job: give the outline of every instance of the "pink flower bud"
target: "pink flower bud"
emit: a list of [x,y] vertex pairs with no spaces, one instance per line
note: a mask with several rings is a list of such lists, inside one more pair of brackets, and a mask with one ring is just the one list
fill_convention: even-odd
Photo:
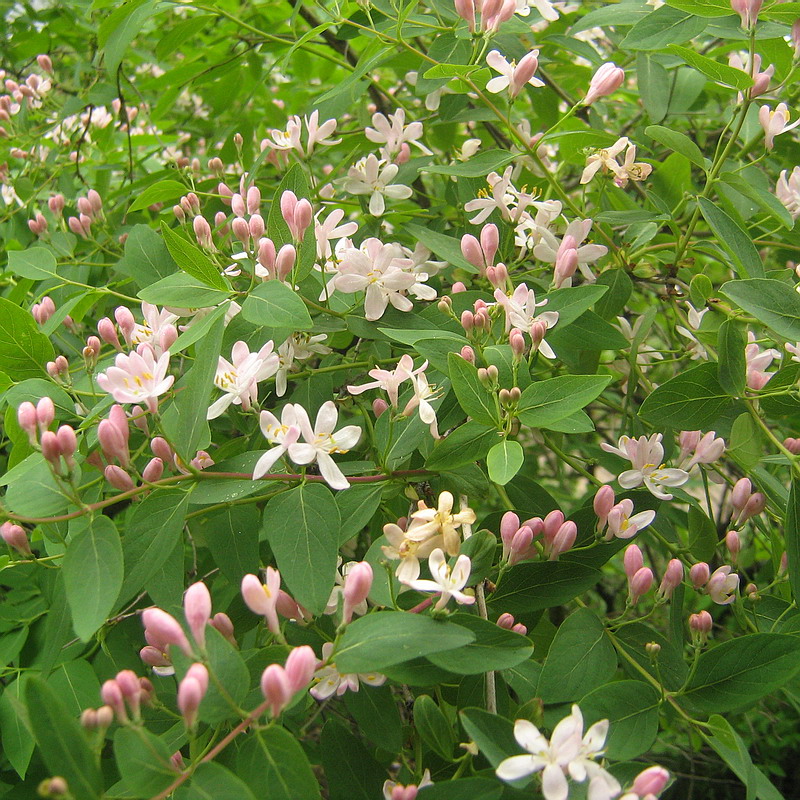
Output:
[[268,238],[263,238],[259,241],[258,254],[257,258],[260,264],[272,274],[275,272],[276,248],[272,240]]
[[524,636],[527,635],[528,631],[527,627],[521,623],[517,623],[510,629],[514,632]]
[[558,532],[565,519],[564,513],[557,509],[547,514],[543,521],[543,536],[547,545],[551,544],[555,536]]
[[254,241],[258,241],[264,234],[265,230],[265,224],[263,218],[258,214],[254,214],[250,217],[249,224],[249,232]]
[[5,521],[0,527],[0,535],[7,545],[24,555],[32,555],[26,532],[21,526],[10,521]]
[[131,420],[133,424],[147,436],[149,435],[149,429],[146,417],[146,411],[140,406],[137,405],[132,407],[131,412]]
[[159,457],[155,457],[148,462],[142,473],[142,476],[145,481],[151,483],[159,481],[163,475],[164,469],[164,462]]
[[538,50],[534,50],[525,55],[519,62],[513,71],[509,88],[510,96],[515,97],[523,90],[526,85],[533,77],[538,68]]
[[373,413],[377,420],[389,407],[388,403],[384,399],[380,398],[373,399],[372,406]]
[[210,625],[216,629],[220,633],[233,645],[237,646],[236,640],[234,634],[234,626],[229,616],[223,612],[219,612],[210,619]]
[[749,29],[755,25],[760,11],[763,4],[763,0],[731,0],[731,7],[733,11],[740,15],[742,28]]
[[173,206],[173,213],[179,223],[183,224],[186,220],[186,214],[184,210],[181,206],[177,204]]
[[485,264],[481,246],[477,238],[470,234],[464,234],[461,239],[461,251],[465,259],[473,266],[483,271]]
[[343,621],[346,625],[351,621],[355,608],[366,600],[370,592],[373,580],[373,571],[371,566],[367,561],[362,561],[351,566],[344,581],[343,594],[344,599],[343,614]]
[[236,217],[231,224],[231,229],[235,237],[245,245],[248,244],[250,237],[250,230],[247,221],[241,217]]
[[193,218],[193,228],[198,244],[202,247],[209,250],[213,249],[212,231],[208,221],[203,217],[198,215]]
[[643,556],[640,549],[637,545],[633,544],[626,548],[623,558],[624,569],[629,581],[643,566]]
[[710,576],[710,569],[707,563],[703,562],[699,562],[691,567],[689,571],[689,576],[693,586],[696,589],[700,589],[706,585]]
[[178,331],[175,325],[171,324],[166,324],[160,331],[158,337],[158,343],[162,352],[168,351],[178,338]]
[[192,651],[189,642],[183,630],[177,620],[162,609],[154,608],[145,609],[142,613],[142,619],[145,629],[145,634],[150,644],[158,647],[164,653],[168,645],[177,645],[185,655],[192,656]]
[[97,330],[102,340],[116,348],[117,350],[121,350],[121,347],[115,327],[112,321],[107,317],[103,317],[98,323]]
[[744,508],[752,493],[752,485],[749,479],[745,477],[737,481],[733,488],[731,495],[731,502],[735,510],[741,512]]
[[303,624],[313,618],[311,614],[303,607],[296,602],[289,594],[284,591],[279,589],[277,595],[276,609],[279,614],[287,619]]
[[265,617],[268,627],[272,633],[279,633],[280,629],[276,608],[280,586],[280,573],[269,566],[266,571],[267,583],[263,584],[255,575],[245,575],[242,580],[241,591],[245,603],[250,610]]
[[598,527],[601,531],[608,519],[608,515],[615,503],[615,493],[610,485],[604,485],[598,488],[593,501],[593,508],[598,518]]
[[154,667],[167,667],[171,666],[171,661],[165,657],[164,653],[156,647],[152,645],[148,645],[140,649],[139,653],[140,659],[149,666]]
[[177,701],[177,705],[184,719],[187,728],[191,729],[195,727],[199,706],[205,694],[199,680],[195,677],[187,674],[178,686]]
[[583,102],[584,105],[590,105],[598,99],[613,94],[622,84],[624,80],[624,71],[612,62],[609,62],[602,65],[595,73],[591,80],[589,90]]
[[668,564],[658,591],[660,595],[666,598],[670,598],[675,589],[682,583],[684,571],[682,562],[678,559],[671,559]]
[[247,189],[246,198],[247,212],[252,215],[260,213],[259,211],[261,200],[261,192],[256,186],[252,186]]
[[110,485],[119,490],[124,492],[129,491],[135,488],[133,481],[126,471],[116,465],[107,465],[104,471],[105,478]]
[[577,525],[572,521],[566,521],[560,526],[553,539],[550,551],[550,560],[556,560],[560,554],[568,551],[575,543],[577,536]]
[[299,200],[293,191],[285,190],[280,197],[279,205],[283,219],[291,230],[294,224],[294,217],[295,209]]
[[166,440],[161,437],[154,437],[151,441],[150,445],[152,453],[161,459],[165,463],[172,463],[174,456],[174,452]]
[[474,0],[454,0],[455,9],[457,14],[468,23],[469,29],[472,34],[475,30],[475,12],[476,10]]
[[465,284],[460,281],[456,281],[453,285],[451,289],[451,293],[455,294],[462,293],[467,291]]
[[55,432],[47,431],[42,434],[40,442],[43,457],[51,463],[56,469],[60,469],[60,461],[61,451],[58,439]]
[[520,528],[520,521],[518,515],[512,511],[508,511],[503,514],[500,524],[500,533],[502,542],[509,547],[514,536]]
[[530,328],[530,333],[532,344],[532,348],[535,352],[543,341],[547,330],[547,324],[540,320],[534,320]]
[[118,673],[115,679],[116,684],[130,708],[134,719],[139,719],[140,715],[140,711],[141,689],[138,676],[131,670],[123,670]]
[[217,187],[217,192],[220,196],[223,203],[228,206],[232,206],[232,198],[234,193],[227,185],[222,182],[220,182]]
[[783,445],[788,451],[794,455],[800,454],[800,438],[793,438],[789,437],[784,440]]
[[764,494],[760,492],[755,492],[748,500],[739,518],[739,522],[743,523],[749,519],[763,512],[766,507],[766,498]]
[[264,696],[269,703],[272,716],[277,717],[290,701],[294,693],[284,668],[277,664],[272,664],[264,670],[261,680],[261,689]]
[[78,211],[82,214],[89,216],[93,215],[93,209],[91,204],[88,198],[80,197],[77,201],[77,205]]
[[490,265],[494,264],[494,258],[497,252],[499,245],[499,231],[495,224],[491,223],[483,226],[480,235],[480,246],[482,250],[485,264]]
[[205,630],[211,616],[212,604],[210,593],[203,582],[199,581],[191,585],[187,590],[184,596],[184,612],[186,620],[195,641],[202,649],[205,645]]
[[461,324],[465,331],[465,332],[469,333],[473,328],[475,324],[475,318],[473,313],[467,309],[462,312],[460,319]]
[[313,217],[313,209],[310,203],[307,199],[301,199],[297,204],[294,213],[294,227],[293,232],[294,238],[298,241],[302,241],[305,233]]
[[[524,526],[518,529],[514,534],[511,540],[509,548],[508,561],[510,565],[514,565],[523,560],[530,559],[536,555],[536,550],[533,546],[534,533],[531,528]],[[553,548],[555,551],[555,538]],[[559,537],[557,533],[556,539]]]
[[292,694],[305,688],[312,679],[318,662],[313,650],[310,646],[304,645],[293,649],[287,659],[285,666],[285,673],[288,680],[290,689]]
[[127,708],[126,710],[122,692],[116,681],[112,679],[104,682],[101,689],[101,696],[104,703],[112,708],[119,722],[124,722],[128,721]]
[[123,435],[115,424],[108,419],[104,419],[99,423],[97,432],[98,440],[105,456],[107,461],[118,460],[122,466],[128,466],[130,460],[130,456],[127,443]]
[[730,530],[725,537],[725,545],[730,555],[732,563],[735,564],[741,549],[741,540],[738,533],[734,530]]
[[50,57],[46,54],[40,54],[36,56],[37,63],[42,70],[50,74],[53,74],[53,65]]
[[95,189],[90,189],[87,193],[87,198],[90,204],[93,213],[96,214],[100,213],[102,210],[102,199],[99,193]]
[[689,620],[689,625],[692,632],[698,634],[704,639],[705,639],[712,629],[713,623],[712,616],[705,610],[695,614],[690,615]]
[[276,257],[275,263],[276,275],[282,281],[292,270],[296,260],[296,251],[294,245],[289,244],[282,246]]
[[631,788],[632,792],[643,798],[649,795],[657,796],[665,787],[669,779],[670,775],[668,771],[662,767],[658,766],[654,766],[646,769],[637,775]]
[[240,193],[236,193],[231,196],[231,208],[234,214],[238,217],[244,217],[247,212],[245,201]]
[[56,194],[48,199],[48,207],[55,216],[60,216],[62,213],[65,206],[65,197],[61,194]]
[[68,462],[72,461],[72,457],[77,449],[77,438],[74,429],[68,425],[63,425],[58,428],[57,435],[58,443],[61,454]]
[[27,433],[31,444],[35,444],[38,419],[36,407],[30,401],[25,401],[18,406],[17,413],[17,419],[21,429]]
[[641,567],[633,576],[629,582],[629,591],[631,604],[636,604],[640,598],[649,591],[653,583],[654,578],[652,570],[646,567]]
[[116,308],[114,313],[115,319],[127,343],[130,344],[133,332],[136,326],[135,319],[131,311],[127,307],[120,306]]
[[511,630],[515,623],[514,617],[510,613],[505,612],[498,617],[496,624],[500,627],[507,630]]

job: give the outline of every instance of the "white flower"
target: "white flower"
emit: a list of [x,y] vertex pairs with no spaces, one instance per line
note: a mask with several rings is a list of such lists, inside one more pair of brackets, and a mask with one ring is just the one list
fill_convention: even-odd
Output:
[[213,419],[220,416],[231,404],[241,405],[246,412],[257,399],[257,384],[273,376],[278,371],[279,361],[277,354],[273,353],[274,343],[269,340],[259,351],[251,353],[246,343],[240,340],[232,347],[232,363],[220,356],[213,383],[224,392],[223,396],[213,403],[208,410],[207,419]]
[[[547,329],[551,328],[558,322],[559,312],[544,312],[537,315],[536,309],[546,304],[547,300],[536,303],[534,290],[528,289],[527,284],[523,283],[516,287],[511,297],[507,295],[499,288],[495,290],[494,296],[498,303],[504,308],[506,315],[506,331],[516,328],[527,332],[533,337],[536,332],[532,330],[535,324],[542,325]],[[556,355],[548,343],[542,337],[538,346],[539,351],[547,358],[554,359]]]
[[786,179],[787,170],[782,171],[777,182],[775,193],[777,197],[795,221],[800,215],[800,167],[795,166],[792,171],[790,177]]
[[580,782],[600,776],[619,794],[620,788],[617,780],[593,761],[601,755],[608,729],[608,720],[603,720],[591,726],[584,737],[582,715],[577,705],[573,705],[571,715],[561,720],[556,726],[549,742],[532,723],[526,720],[516,720],[513,732],[517,741],[529,754],[510,757],[501,762],[495,773],[503,780],[512,781],[542,770],[542,790],[546,800],[566,800],[569,793],[567,775]]
[[148,343],[152,345],[157,355],[161,354],[165,348],[160,347],[161,334],[165,331],[171,332],[174,328],[174,324],[180,317],[166,309],[161,310],[155,305],[143,302],[142,309],[144,319],[142,324],[135,324],[130,332],[123,330],[123,335],[129,345],[136,347],[141,344]]
[[622,472],[617,479],[620,485],[626,489],[631,489],[643,484],[656,497],[662,500],[670,500],[673,496],[663,491],[662,486],[672,487],[683,485],[689,478],[689,474],[681,469],[665,468],[662,462],[664,451],[662,442],[663,434],[657,433],[648,438],[644,436],[634,439],[624,435],[620,438],[617,447],[601,442],[601,448],[631,461],[633,469]]
[[738,573],[732,573],[732,569],[730,565],[725,565],[718,568],[710,577],[706,586],[707,591],[713,602],[722,605],[731,604],[735,599],[735,594],[739,586],[740,579]]
[[[319,113],[317,109],[308,117],[304,117],[303,121],[296,115],[289,118],[285,132],[274,128],[270,132],[270,139],[266,142],[277,150],[296,150],[301,157],[311,156],[316,145],[330,146],[340,143],[341,139],[332,140],[327,137],[334,134],[337,123],[335,119],[330,119],[319,125]],[[304,121],[306,129],[306,144],[304,149],[301,139],[303,123]]]
[[533,7],[537,10],[544,20],[549,22],[556,21],[559,17],[558,11],[555,7],[553,0],[516,0],[516,9],[515,13],[527,17],[530,13],[530,8]]
[[412,303],[403,293],[411,289],[417,282],[417,277],[406,269],[411,261],[399,257],[399,247],[394,244],[384,244],[376,238],[367,238],[358,249],[352,247],[343,251],[337,274],[332,280],[334,288],[345,293],[365,291],[365,300],[364,307],[366,319],[373,321],[381,318],[389,303],[401,311],[410,311],[413,307]]
[[414,370],[412,357],[408,354],[403,354],[394,370],[388,370],[377,368],[369,371],[368,375],[376,380],[372,382],[356,386],[351,385],[346,388],[351,394],[358,395],[371,389],[381,389],[387,392],[392,407],[397,408],[399,387],[401,383],[424,371],[428,364],[426,360],[421,367]]
[[774,140],[775,136],[785,133],[797,127],[800,123],[800,118],[789,125],[790,115],[786,103],[779,103],[774,112],[768,105],[762,106],[759,110],[759,121],[765,133],[765,146],[767,150],[772,150],[774,146]]
[[356,163],[348,172],[348,177],[344,184],[344,190],[355,195],[370,195],[369,206],[369,212],[374,216],[381,216],[385,210],[385,197],[393,199],[406,199],[412,195],[412,188],[399,184],[392,183],[399,170],[399,166],[378,159],[373,153]]
[[417,579],[420,573],[419,559],[427,557],[434,549],[443,545],[443,536],[435,531],[426,538],[419,541],[408,538],[405,531],[394,523],[387,523],[382,529],[389,545],[382,545],[381,550],[386,557],[391,560],[401,560],[395,574],[398,580],[404,583]]
[[318,260],[328,261],[334,253],[330,243],[353,235],[358,229],[358,223],[351,221],[340,224],[344,216],[344,211],[340,209],[333,209],[323,223],[321,219],[321,210],[315,217],[315,234]]
[[538,88],[546,85],[533,74],[538,67],[538,50],[534,50],[527,54],[518,64],[514,61],[509,63],[498,50],[491,50],[486,57],[486,63],[500,75],[489,80],[486,86],[486,90],[491,93],[498,93],[508,88],[511,98],[515,98],[526,84]]
[[340,696],[349,690],[355,692],[359,690],[360,682],[372,686],[381,686],[386,680],[385,676],[376,673],[354,674],[343,674],[338,672],[334,663],[329,662],[333,649],[333,642],[325,642],[322,647],[322,660],[324,665],[316,670],[314,677],[317,684],[310,689],[310,693],[315,699],[322,701],[334,695]]
[[439,439],[438,424],[435,411],[429,401],[439,398],[438,387],[430,385],[423,371],[410,377],[415,392],[404,408],[403,415],[408,417],[415,409],[419,408],[419,415],[421,420],[430,426],[430,432],[434,439]]
[[332,453],[345,453],[358,443],[362,430],[356,425],[347,426],[334,433],[338,418],[338,411],[333,401],[327,401],[320,407],[313,430],[307,414],[302,407],[296,406],[302,410],[302,414],[298,413],[298,423],[305,443],[291,444],[288,449],[290,458],[297,464],[302,465],[317,462],[322,476],[332,489],[347,489],[350,484],[331,457]]
[[449,491],[440,492],[437,508],[428,508],[424,501],[419,501],[418,510],[411,514],[411,523],[405,534],[407,539],[420,542],[426,541],[434,536],[443,536],[444,548],[449,555],[457,555],[460,548],[461,540],[457,529],[463,525],[470,525],[475,522],[476,516],[474,510],[468,507],[461,509],[458,513],[453,514],[454,497]]
[[442,550],[437,548],[429,555],[429,564],[432,580],[418,579],[404,582],[411,588],[417,591],[440,593],[441,595],[435,606],[436,610],[444,608],[452,597],[460,604],[469,605],[475,603],[475,597],[461,592],[468,582],[471,569],[471,561],[467,555],[459,555],[452,570],[449,565]]
[[405,110],[401,108],[387,117],[380,113],[375,113],[372,118],[373,127],[365,127],[365,137],[372,142],[385,145],[381,150],[381,158],[386,161],[391,161],[400,151],[403,144],[412,144],[419,148],[424,154],[432,155],[432,151],[419,141],[423,134],[423,126],[421,122],[415,121],[405,125]]
[[327,338],[327,334],[311,335],[307,333],[295,333],[279,346],[277,353],[278,359],[278,366],[276,374],[276,395],[281,398],[287,391],[287,377],[296,361],[306,360],[314,355],[326,355],[331,352],[331,348],[321,343]]
[[299,420],[303,416],[307,422],[308,418],[302,406],[295,404],[287,404],[282,411],[280,422],[270,411],[265,410],[261,412],[259,419],[261,431],[268,441],[276,446],[267,451],[257,462],[254,469],[253,480],[259,479],[264,476],[278,459],[286,453],[289,447],[297,442],[301,432]]
[[103,390],[109,392],[117,403],[145,403],[152,413],[158,409],[158,397],[169,389],[174,381],[174,376],[166,375],[169,364],[170,354],[167,350],[156,360],[153,348],[149,345],[141,345],[140,350],[126,355],[121,353],[116,356],[115,365],[107,369],[105,373],[97,374],[97,382]]

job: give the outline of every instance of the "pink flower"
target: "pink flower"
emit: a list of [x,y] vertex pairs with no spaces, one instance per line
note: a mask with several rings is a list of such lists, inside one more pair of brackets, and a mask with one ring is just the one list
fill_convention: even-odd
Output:
[[759,111],[759,121],[765,133],[765,145],[767,150],[772,150],[774,146],[774,140],[775,136],[782,134],[791,130],[800,125],[800,119],[788,125],[790,116],[786,103],[779,103],[774,112],[769,105],[762,106]]
[[387,392],[392,407],[396,408],[398,403],[398,394],[400,384],[425,370],[428,364],[426,360],[421,367],[414,370],[412,357],[408,354],[404,354],[400,359],[397,366],[394,370],[388,370],[377,368],[369,371],[368,375],[376,380],[372,382],[358,386],[348,386],[348,391],[352,394],[357,395],[372,389],[381,389]]
[[738,574],[732,572],[732,568],[728,565],[724,565],[716,570],[710,577],[706,587],[709,595],[714,602],[721,605],[726,605],[734,602],[740,579]]
[[[516,288],[510,297],[500,289],[495,290],[494,297],[506,312],[506,331],[515,328],[529,332],[532,338],[539,336],[533,329],[535,324],[543,325],[545,330],[552,328],[558,321],[558,312],[546,312],[536,315],[536,309],[546,304],[547,300],[536,303],[534,290],[528,288],[526,284],[522,283]],[[538,343],[538,347],[544,356],[550,359],[554,359],[556,355],[550,346],[541,338]]]
[[538,50],[533,50],[523,57],[518,64],[514,61],[509,63],[498,50],[491,50],[486,57],[486,63],[500,75],[489,80],[486,86],[487,91],[491,93],[498,93],[507,88],[511,98],[516,98],[526,84],[537,88],[546,85],[534,75],[538,67]]
[[583,101],[583,105],[590,105],[598,99],[612,94],[622,85],[625,76],[624,71],[612,62],[608,62],[600,66],[591,79],[589,90]]
[[167,350],[156,360],[154,350],[148,345],[143,345],[140,352],[133,352],[127,355],[121,353],[116,356],[115,365],[97,376],[97,381],[100,387],[111,394],[117,403],[145,403],[152,413],[158,409],[158,397],[166,392],[173,385],[174,377],[166,375],[169,364],[170,354]]
[[238,340],[232,347],[232,363],[220,356],[213,384],[224,392],[223,396],[214,402],[208,409],[207,420],[219,417],[232,404],[241,405],[243,411],[248,411],[257,399],[258,393],[257,383],[275,375],[279,366],[279,356],[273,352],[274,344],[269,340],[259,351],[251,353],[246,343]]

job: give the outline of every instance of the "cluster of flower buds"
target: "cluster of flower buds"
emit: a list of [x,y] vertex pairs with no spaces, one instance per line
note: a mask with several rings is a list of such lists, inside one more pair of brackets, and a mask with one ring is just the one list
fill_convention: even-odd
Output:
[[318,661],[311,647],[305,645],[293,649],[289,655],[284,666],[277,664],[272,664],[265,669],[261,678],[261,689],[273,717],[277,717],[289,704],[296,693],[308,686],[314,675]]
[[[516,0],[454,0],[455,9],[458,15],[467,22],[471,33],[475,34],[477,30],[482,33],[492,33],[497,31],[502,23],[511,19],[515,14],[517,7]],[[476,16],[479,12],[480,16],[480,27],[476,28]]]
[[54,216],[59,217],[62,215],[66,202],[63,194],[58,193],[52,196],[48,199],[48,208]]
[[31,309],[31,313],[34,319],[38,324],[42,325],[49,320],[56,311],[56,307],[54,301],[48,296],[44,296],[39,303],[35,303]]
[[707,563],[699,562],[691,567],[689,573],[690,580],[694,588],[698,590],[705,588],[712,601],[723,606],[734,602],[740,579],[737,573],[732,572],[732,567],[728,565],[721,566],[712,573]]
[[480,299],[475,301],[472,312],[468,309],[462,312],[460,319],[461,324],[469,338],[476,338],[481,336],[488,332],[491,328],[491,320],[489,314],[489,305],[484,301]]
[[492,391],[498,389],[499,371],[495,365],[491,364],[485,368],[478,368],[477,373],[478,380],[488,389]]
[[177,700],[177,706],[183,717],[186,725],[190,730],[195,727],[200,704],[207,692],[209,683],[209,676],[207,668],[201,663],[197,662],[191,665],[178,685]]
[[174,674],[174,670],[169,653],[171,646],[176,646],[187,656],[192,657],[192,650],[188,640],[179,622],[171,615],[159,608],[149,608],[142,611],[142,619],[145,629],[144,634],[147,645],[140,650],[140,659],[153,668],[154,673],[161,676]]
[[716,437],[715,431],[710,431],[704,434],[699,431],[682,431],[679,436],[680,453],[679,460],[679,467],[687,471],[691,470],[696,464],[711,464],[718,460],[725,451],[725,443],[723,439]]
[[537,550],[532,540],[543,531],[543,522],[541,518],[537,517],[521,523],[517,514],[510,511],[505,513],[501,519],[500,532],[503,548],[502,559],[512,565],[536,557]]
[[544,554],[551,560],[557,560],[558,556],[570,550],[573,546],[577,537],[577,526],[572,520],[566,520],[563,512],[557,509],[547,514],[542,521],[542,532],[544,548]]
[[88,708],[83,711],[81,715],[81,723],[84,729],[88,731],[104,733],[110,727],[114,720],[114,709],[109,705],[104,705],[98,708]]
[[280,200],[280,208],[282,216],[288,227],[295,242],[302,242],[307,228],[311,223],[313,216],[313,209],[310,202],[306,198],[300,199],[291,191],[287,190],[282,193]]
[[651,524],[657,512],[649,510],[633,514],[634,506],[633,501],[626,498],[617,503],[613,489],[608,485],[603,485],[597,490],[593,503],[593,508],[598,517],[597,532],[602,534],[605,529],[604,540],[609,541],[613,538],[628,539],[632,538],[641,530]]
[[51,378],[58,382],[68,383],[70,379],[69,376],[69,363],[65,356],[60,355],[53,361],[47,362],[46,369]]
[[177,220],[182,223],[189,217],[194,217],[200,214],[200,200],[194,192],[190,192],[180,198],[179,203],[173,206],[173,212]]
[[46,779],[40,782],[37,788],[37,794],[41,797],[56,800],[62,798],[70,798],[74,796],[70,794],[68,782],[62,776],[56,776]]
[[291,244],[284,244],[277,253],[274,242],[265,236],[258,241],[257,259],[258,263],[263,270],[256,269],[256,273],[264,280],[274,279],[285,281],[295,265],[297,254],[295,246]]
[[763,0],[731,0],[731,9],[740,16],[742,26],[746,31],[755,26],[760,11],[763,4]]
[[731,495],[731,502],[735,513],[732,519],[732,524],[741,526],[749,519],[763,512],[766,507],[766,496],[760,492],[753,492],[753,488],[749,479],[745,477],[740,479],[734,486]]
[[17,411],[17,418],[21,429],[27,433],[31,445],[36,445],[39,433],[43,434],[48,431],[55,418],[55,405],[50,397],[42,397],[34,407],[32,402],[26,401],[20,404]]
[[154,694],[154,688],[151,682],[146,678],[140,678],[131,670],[122,670],[112,679],[105,681],[101,690],[101,696],[104,703],[112,709],[119,723],[127,723],[131,717],[135,722],[141,719],[141,703],[150,703]]
[[494,259],[499,246],[499,233],[496,224],[488,224],[483,226],[479,239],[470,234],[463,235],[461,239],[461,251],[465,259],[473,266],[479,270],[481,275],[486,273],[487,268],[494,267]]
[[600,66],[591,79],[589,89],[586,96],[583,101],[583,105],[590,105],[600,98],[608,96],[614,93],[623,83],[625,76],[624,71],[612,62],[608,62]]
[[693,639],[696,644],[704,644],[707,640],[708,636],[712,630],[713,622],[711,615],[706,610],[700,612],[689,616],[689,625]]
[[626,548],[623,558],[624,569],[628,580],[629,600],[630,605],[635,605],[641,597],[648,593],[654,582],[654,575],[651,569],[644,566],[642,553],[638,545],[632,544]]
[[526,626],[521,623],[517,623],[512,615],[506,612],[500,615],[495,623],[501,628],[524,635],[527,635],[528,630]]
[[37,212],[34,219],[28,220],[28,226],[31,232],[36,236],[41,237],[48,229],[48,224],[47,220],[41,212]]
[[75,467],[74,455],[77,449],[78,443],[74,429],[68,425],[60,425],[56,432],[46,430],[41,434],[40,443],[42,455],[52,466],[54,471],[60,475],[64,473],[62,466],[62,458],[67,474]]
[[521,398],[521,391],[518,387],[514,387],[510,390],[503,388],[500,389],[498,395],[499,401],[502,408],[511,409],[516,408]]
[[800,455],[800,438],[795,438],[789,437],[784,440],[783,445],[791,454],[796,455]]
[[78,212],[78,216],[71,216],[66,220],[70,230],[75,234],[83,238],[88,238],[91,232],[91,227],[94,222],[102,212],[102,199],[99,193],[95,189],[90,189],[85,197],[79,197],[76,202]]
[[682,584],[684,573],[683,563],[678,559],[673,558],[668,563],[666,568],[660,585],[657,591],[658,598],[665,600],[670,599],[675,589]]
[[7,545],[21,554],[28,556],[33,555],[28,541],[27,535],[23,527],[10,521],[6,521],[0,525],[0,536]]

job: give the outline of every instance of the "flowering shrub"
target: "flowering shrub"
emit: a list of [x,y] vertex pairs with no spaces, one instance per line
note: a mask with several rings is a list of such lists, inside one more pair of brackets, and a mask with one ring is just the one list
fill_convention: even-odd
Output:
[[0,383],[4,412],[0,577],[3,583],[0,796],[70,798],[415,799],[742,797],[770,800],[796,796],[796,677],[800,669],[800,395],[800,268],[795,271],[800,185],[796,80],[800,51],[800,4],[754,0],[632,0],[424,0],[345,3],[50,3],[6,5],[0,125],[1,239],[6,257],[0,296]]

